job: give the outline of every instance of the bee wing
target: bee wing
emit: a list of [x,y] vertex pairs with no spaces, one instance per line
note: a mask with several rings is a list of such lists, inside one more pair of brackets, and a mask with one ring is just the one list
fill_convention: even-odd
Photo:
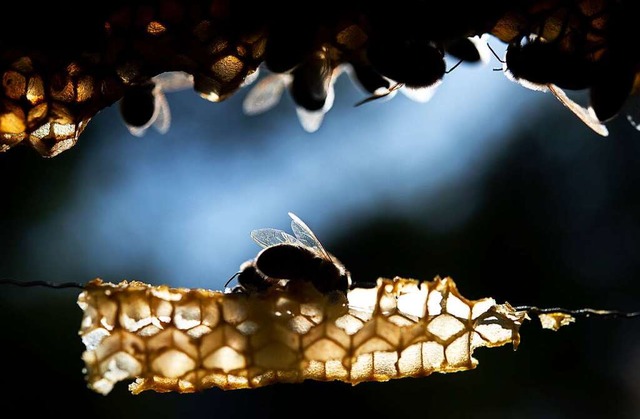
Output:
[[188,73],[180,71],[169,71],[157,75],[153,77],[153,81],[158,85],[159,85],[164,92],[174,92],[183,90],[193,87],[193,76]]
[[356,103],[354,106],[360,106],[371,101],[376,100],[382,99],[386,100],[390,99],[394,97],[398,90],[405,85],[401,83],[396,83],[387,88],[382,87],[377,89],[372,95]]
[[256,82],[246,95],[242,104],[245,115],[257,115],[265,112],[273,108],[278,104],[285,89],[290,80],[290,75],[285,75],[277,73],[267,75]]
[[171,121],[171,117],[170,108],[167,99],[162,90],[163,89],[158,89],[155,95],[155,110],[152,124],[155,129],[161,134],[166,134],[170,127]]
[[259,245],[264,248],[266,248],[280,244],[291,244],[303,246],[305,245],[296,238],[281,230],[270,228],[253,230],[250,234],[251,238]]
[[329,260],[332,260],[331,256],[329,255],[313,232],[311,230],[301,219],[291,212],[287,213],[292,219],[291,226],[295,236],[298,240],[306,246],[312,248],[321,254]]
[[548,84],[549,89],[560,102],[568,108],[589,127],[597,133],[603,136],[608,136],[608,130],[605,125],[600,122],[592,111],[583,107],[568,97],[562,89],[552,84]]
[[325,112],[323,109],[311,111],[304,108],[300,106],[296,106],[296,111],[299,121],[303,129],[308,133],[312,133],[318,130],[322,124],[324,118]]
[[141,127],[127,126],[128,131],[133,135],[137,137],[143,137],[146,133],[148,127]]

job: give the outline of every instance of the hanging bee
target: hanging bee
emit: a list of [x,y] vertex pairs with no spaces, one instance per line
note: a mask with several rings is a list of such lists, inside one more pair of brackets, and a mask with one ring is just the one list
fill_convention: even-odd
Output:
[[294,214],[289,212],[292,221],[291,225],[294,236],[280,230],[271,228],[258,229],[251,232],[251,238],[264,249],[256,257],[243,263],[240,267],[240,271],[236,275],[239,286],[233,291],[258,292],[263,292],[276,285],[284,285],[293,281],[304,281],[309,282],[319,291],[325,295],[336,291],[346,293],[351,285],[351,277],[349,272],[342,263],[326,250],[308,226]]
[[131,134],[142,138],[151,126],[163,135],[170,129],[171,117],[169,105],[165,95],[166,92],[173,92],[186,89],[193,86],[193,77],[189,74],[181,72],[167,72],[158,75],[145,82],[130,86],[119,102],[120,113],[127,128]]
[[602,136],[608,136],[608,130],[591,107],[587,108],[577,103],[568,96],[560,85],[566,86],[570,89],[580,89],[590,87],[594,79],[595,70],[590,68],[586,62],[569,53],[564,53],[558,50],[555,44],[546,43],[535,37],[531,37],[526,43],[515,42],[508,45],[504,60],[494,53],[503,66],[503,71],[507,78],[529,89],[545,92],[549,91],[566,107],[591,129]]

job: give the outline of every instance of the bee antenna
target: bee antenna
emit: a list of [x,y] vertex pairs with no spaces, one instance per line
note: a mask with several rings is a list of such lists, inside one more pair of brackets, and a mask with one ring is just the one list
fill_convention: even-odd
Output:
[[500,63],[504,64],[505,62],[504,60],[500,58],[493,48],[491,46],[488,42],[487,45],[488,48],[494,56]]
[[239,271],[234,274],[225,282],[224,287],[225,288],[227,287],[229,283],[241,273],[240,271]]
[[444,72],[447,74],[451,72],[460,65],[463,61],[461,58],[458,62],[449,69]]
[[387,91],[381,94],[374,94],[358,102],[353,107],[357,107],[362,105],[368,102],[379,99],[385,97],[389,95],[395,91],[403,87],[404,83],[395,83],[395,84],[387,89]]

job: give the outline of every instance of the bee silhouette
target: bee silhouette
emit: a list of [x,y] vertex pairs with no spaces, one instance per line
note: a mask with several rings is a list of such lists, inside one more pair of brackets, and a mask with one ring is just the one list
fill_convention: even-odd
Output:
[[251,238],[263,248],[256,257],[243,263],[240,267],[240,271],[226,283],[237,276],[238,286],[233,291],[256,292],[263,292],[274,286],[286,284],[293,281],[303,281],[310,282],[320,293],[329,294],[336,291],[346,293],[351,285],[351,277],[349,272],[342,263],[326,250],[312,231],[303,221],[294,214],[289,211],[293,236],[281,230],[270,228],[259,229],[251,231]]
[[143,137],[151,126],[162,134],[166,134],[170,128],[171,116],[169,105],[165,93],[180,91],[193,86],[193,77],[186,73],[177,71],[162,73],[143,83],[132,85],[119,102],[119,110],[124,123],[131,134],[138,137]]
[[543,92],[550,91],[555,97],[587,126],[600,135],[607,136],[609,131],[602,122],[592,107],[585,107],[577,103],[569,97],[561,86],[565,86],[568,90],[577,90],[590,87],[593,79],[594,65],[573,52],[561,52],[553,43],[545,43],[534,37],[525,43],[515,42],[508,46],[504,60],[494,53],[495,57],[503,64],[503,71],[507,78],[527,88]]

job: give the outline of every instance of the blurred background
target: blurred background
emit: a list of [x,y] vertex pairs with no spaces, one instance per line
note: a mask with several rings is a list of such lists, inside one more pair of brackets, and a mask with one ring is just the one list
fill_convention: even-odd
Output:
[[[448,75],[429,103],[417,103],[402,95],[353,107],[366,95],[344,75],[336,81],[336,101],[316,133],[303,131],[288,93],[270,112],[254,116],[243,115],[242,102],[250,86],[220,104],[207,102],[190,90],[168,94],[173,120],[166,136],[151,130],[140,139],[126,130],[115,105],[102,111],[91,122],[74,148],[52,159],[43,159],[26,147],[0,154],[4,193],[0,209],[0,278],[22,281],[86,282],[96,277],[112,282],[136,279],[150,284],[220,289],[246,259],[253,258],[260,249],[248,236],[253,228],[272,227],[290,231],[288,211],[294,212],[312,228],[326,247],[348,266],[356,283],[399,275],[428,281],[437,275],[452,277],[466,298],[494,297],[498,302],[549,307],[640,310],[640,135],[621,116],[609,125],[610,137],[597,136],[549,94],[530,91],[508,80],[489,66],[462,65]],[[82,314],[76,303],[78,291],[4,286],[0,290],[0,348],[5,365],[4,405],[27,415],[82,415],[93,418],[134,417],[281,417],[306,415],[293,405],[302,403],[322,415],[375,417],[528,418],[640,418],[640,319],[583,319],[557,332],[542,330],[537,320],[523,324],[519,350],[508,347],[476,350],[479,366],[474,371],[357,385],[315,382],[225,392],[218,389],[187,395],[146,392],[133,397],[122,382],[106,397],[86,389],[81,355],[84,348],[78,334]]]

